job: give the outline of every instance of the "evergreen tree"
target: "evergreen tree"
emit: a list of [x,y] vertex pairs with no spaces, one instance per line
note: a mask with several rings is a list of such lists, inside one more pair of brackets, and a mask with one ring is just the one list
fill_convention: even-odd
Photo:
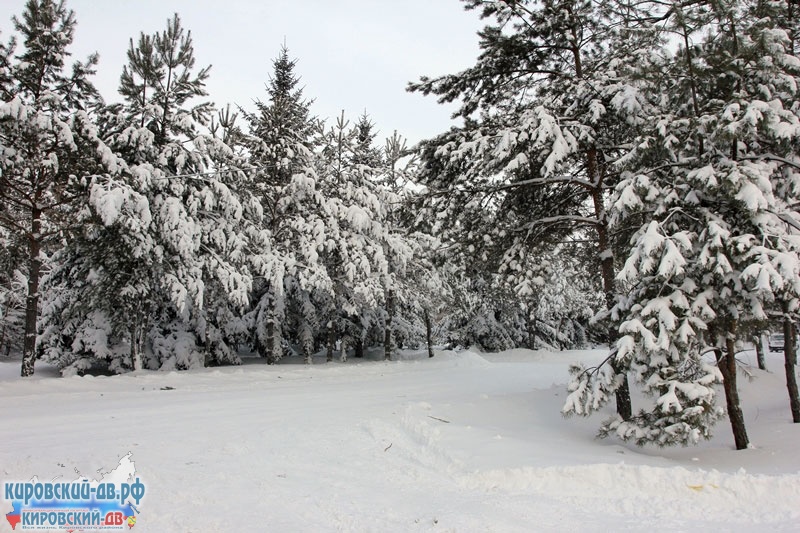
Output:
[[[205,83],[209,76],[210,66],[205,67],[196,72],[193,43],[190,31],[185,31],[176,13],[167,23],[167,29],[153,35],[140,34],[137,44],[131,38],[127,55],[129,64],[123,67],[119,91],[126,101],[126,114],[129,121],[151,131],[155,135],[154,143],[159,146],[165,145],[172,139],[183,136],[193,138],[197,132],[197,124],[206,122],[210,117],[212,106],[209,102],[202,102],[191,107],[186,106],[192,99],[206,97]],[[187,114],[192,120],[179,120]]]
[[256,113],[244,113],[250,125],[251,138],[248,145],[253,165],[258,168],[253,185],[271,193],[267,187],[286,186],[294,174],[304,172],[314,145],[312,138],[317,128],[316,121],[310,114],[311,102],[304,99],[303,90],[299,85],[301,79],[295,74],[296,60],[290,59],[288,47],[283,46],[273,64],[273,71],[267,86],[268,101],[255,100]]
[[[251,284],[249,273],[244,269],[248,204],[236,190],[242,174],[229,169],[240,167],[242,162],[220,138],[204,132],[212,105],[204,101],[193,106],[191,99],[205,95],[204,84],[208,69],[193,74],[194,59],[190,33],[185,33],[176,14],[162,33],[140,37],[138,47],[131,40],[130,63],[123,71],[120,91],[126,103],[110,106],[101,124],[110,146],[124,158],[125,166],[120,177],[96,183],[91,190],[90,203],[80,238],[62,252],[60,267],[53,272],[53,284],[58,284],[61,294],[54,294],[48,315],[50,335],[46,335],[49,357],[63,367],[78,372],[104,359],[114,371],[143,368],[185,368],[223,362],[238,362],[236,335],[242,334],[238,311],[247,305]],[[229,126],[233,118],[222,118]]]
[[[397,247],[387,243],[385,247],[390,269],[391,294],[393,306],[386,309],[392,312],[391,334],[401,343],[416,347],[424,341],[427,345],[429,356],[433,358],[433,320],[447,305],[447,298],[450,294],[437,265],[436,251],[441,245],[440,240],[432,236],[426,224],[419,224],[416,216],[420,202],[419,187],[415,181],[418,174],[419,160],[416,153],[408,147],[405,139],[395,131],[385,139],[382,157],[369,156],[379,163],[377,180],[385,189],[388,230]],[[390,354],[392,343],[384,339],[386,355]],[[364,122],[362,116],[358,126],[360,140]],[[371,153],[366,145],[361,150]]]
[[353,128],[355,146],[353,150],[353,164],[362,165],[371,169],[381,169],[385,160],[394,158],[395,166],[406,150],[405,145],[396,133],[386,140],[386,147],[382,150],[374,144],[378,134],[372,121],[365,110],[359,117]]
[[55,238],[71,227],[75,212],[85,199],[89,176],[102,174],[114,169],[117,164],[98,137],[92,114],[97,94],[89,79],[97,60],[96,54],[68,69],[65,64],[76,26],[74,13],[67,9],[63,1],[28,0],[20,18],[13,17],[14,28],[21,35],[23,50],[14,56],[14,43],[2,48],[0,64],[0,88],[3,94],[3,103],[0,107],[0,143],[4,148],[0,162],[0,224],[17,240],[26,242],[27,286],[22,376],[31,376],[34,371],[42,270]]
[[[591,237],[596,244],[593,256],[609,311],[615,303],[615,269],[612,238],[608,230],[608,193],[619,177],[610,163],[620,157],[635,125],[640,122],[640,94],[621,74],[654,39],[647,17],[637,7],[603,4],[587,1],[504,1],[488,3],[466,0],[466,8],[480,10],[482,17],[494,21],[479,33],[482,52],[475,65],[461,73],[433,79],[424,78],[410,90],[436,94],[442,102],[461,100],[460,115],[465,124],[433,140],[425,150],[428,169],[422,177],[430,188],[443,190],[434,203],[437,210],[453,213],[458,221],[473,214],[466,207],[496,211],[496,218],[505,217],[502,238],[496,239],[491,224],[481,233],[498,245],[500,257],[514,257],[502,251],[525,247],[531,255],[553,247],[575,233]],[[624,419],[631,415],[625,364],[613,357],[608,360],[614,368],[618,411]],[[609,323],[606,342],[613,343],[616,335]],[[553,241],[548,247],[541,246],[548,237]]]
[[[796,106],[798,71],[786,23],[787,4],[743,1],[674,6],[663,18],[685,41],[675,55],[664,49],[664,57],[650,73],[655,110],[629,158],[631,170],[619,185],[614,211],[618,219],[647,219],[634,237],[635,243],[621,276],[633,286],[629,301],[621,303],[622,324],[618,358],[630,360],[639,381],[657,398],[654,408],[626,422],[612,421],[606,428],[625,438],[663,443],[693,442],[708,435],[708,427],[716,416],[710,383],[721,378],[737,450],[749,446],[738,396],[736,351],[774,312],[794,319],[798,292],[797,189],[796,149],[800,127]],[[707,350],[716,355],[718,369],[707,367],[699,356]]]
[[[253,345],[268,363],[274,363],[283,356],[282,332],[285,325],[286,297],[290,285],[309,281],[312,285],[326,282],[315,245],[309,240],[320,225],[308,218],[303,200],[316,196],[316,176],[313,166],[314,135],[317,129],[316,120],[310,116],[310,103],[304,99],[295,70],[296,61],[290,59],[288,49],[284,46],[273,63],[273,72],[267,87],[268,102],[256,100],[256,113],[244,113],[250,129],[245,144],[249,153],[249,170],[246,184],[259,200],[263,214],[258,240],[263,248],[254,251],[251,262],[254,277],[257,281],[248,320]],[[291,279],[300,267],[304,271]]]
[[27,279],[23,271],[25,260],[25,246],[19,236],[13,234],[0,225],[0,354],[9,355],[12,350],[21,352],[24,335],[25,317],[25,300]]
[[319,189],[324,198],[323,206],[326,241],[322,251],[326,270],[333,287],[331,318],[332,326],[340,332],[343,344],[355,346],[357,356],[361,356],[370,331],[382,330],[384,347],[390,359],[392,347],[393,277],[389,257],[402,243],[393,241],[388,223],[388,210],[391,202],[390,191],[378,182],[380,160],[376,159],[371,142],[371,128],[362,120],[353,127],[342,115],[325,133],[319,160]]

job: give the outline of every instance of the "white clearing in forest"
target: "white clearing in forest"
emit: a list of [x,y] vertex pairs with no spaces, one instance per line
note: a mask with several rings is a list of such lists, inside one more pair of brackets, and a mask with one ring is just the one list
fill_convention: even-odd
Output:
[[[245,366],[182,372],[136,372],[122,376],[57,378],[55,370],[41,364],[34,379],[18,379],[19,361],[0,360],[0,415],[5,427],[0,455],[2,481],[73,477],[110,469],[129,452],[147,489],[135,529],[142,532],[355,531],[461,531],[465,532],[730,530],[741,531],[792,531],[800,524],[800,424],[791,424],[780,354],[768,354],[769,373],[751,369],[755,379],[741,379],[742,403],[754,448],[735,452],[727,420],[717,425],[714,439],[692,448],[641,448],[593,438],[601,418],[561,418],[568,364],[576,359],[596,363],[605,356],[602,351],[552,353],[514,350],[496,354],[438,352],[433,360],[421,352],[402,352],[400,362],[365,360],[305,366],[292,357],[273,367],[245,357]],[[12,509],[4,500],[2,514]]]

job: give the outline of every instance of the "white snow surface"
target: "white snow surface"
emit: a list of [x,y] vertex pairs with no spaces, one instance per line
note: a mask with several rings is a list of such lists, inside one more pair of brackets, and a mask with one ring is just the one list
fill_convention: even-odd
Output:
[[[271,367],[252,357],[244,366],[181,372],[137,372],[120,376],[57,377],[56,369],[40,364],[33,379],[19,379],[19,361],[0,359],[0,418],[4,422],[0,450],[0,481],[67,479],[113,469],[129,451],[146,490],[134,532],[363,532],[697,531],[798,531],[800,521],[800,424],[792,424],[780,354],[769,354],[767,373],[748,367],[753,379],[740,378],[743,407],[753,448],[735,452],[727,420],[717,425],[715,438],[694,448],[642,448],[594,438],[600,418],[561,418],[569,362],[599,362],[605,351],[557,352],[514,350],[495,354],[439,351],[432,360],[422,352],[402,352],[400,361],[359,360],[302,366],[291,358]],[[10,502],[1,501],[3,515],[11,510]],[[3,519],[0,531],[11,530]]]

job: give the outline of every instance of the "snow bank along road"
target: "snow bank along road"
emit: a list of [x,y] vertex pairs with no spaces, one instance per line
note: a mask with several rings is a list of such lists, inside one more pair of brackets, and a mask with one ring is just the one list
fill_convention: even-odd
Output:
[[[0,362],[0,415],[3,425],[0,449],[0,474],[4,480],[70,479],[112,469],[129,451],[147,490],[134,531],[170,532],[323,531],[500,531],[800,531],[800,426],[791,424],[779,360],[769,361],[774,373],[754,372],[754,380],[743,382],[743,403],[754,448],[736,453],[726,423],[718,425],[715,439],[696,448],[641,449],[593,437],[600,419],[562,419],[560,412],[569,361],[603,357],[603,352],[537,352],[518,350],[496,354],[440,352],[432,361],[414,352],[397,362],[368,361],[319,365],[256,365],[176,373],[140,372],[122,376],[55,378],[53,369],[41,368],[32,380],[17,379],[18,362]],[[0,531],[11,530],[3,520]]]

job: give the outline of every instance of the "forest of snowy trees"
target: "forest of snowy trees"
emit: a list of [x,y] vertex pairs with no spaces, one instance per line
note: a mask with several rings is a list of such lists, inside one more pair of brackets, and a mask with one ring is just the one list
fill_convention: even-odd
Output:
[[[564,415],[589,415],[613,400],[618,414],[602,424],[601,434],[654,445],[697,443],[727,411],[739,450],[749,445],[737,393],[737,353],[768,330],[784,332],[787,387],[795,423],[800,421],[796,374],[795,325],[800,317],[800,5],[794,0],[629,1],[555,0],[461,0],[485,22],[476,63],[462,72],[417,80],[408,89],[458,104],[453,128],[411,147],[397,132],[382,141],[369,115],[322,118],[311,115],[312,95],[304,94],[298,64],[285,46],[277,50],[264,95],[254,95],[254,110],[212,105],[204,85],[212,72],[194,53],[191,33],[176,14],[156,33],[132,36],[115,103],[105,102],[91,83],[98,56],[69,63],[76,19],[63,0],[30,0],[13,22],[17,35],[0,48],[0,354],[22,353],[22,376],[33,375],[36,359],[56,364],[64,373],[184,369],[241,362],[241,354],[257,354],[270,364],[288,355],[327,354],[327,360],[361,357],[369,347],[381,347],[387,360],[401,347],[454,347],[560,349],[593,345],[610,347],[607,361],[596,368],[573,364]],[[647,404],[633,410],[632,390],[643,391]]]

